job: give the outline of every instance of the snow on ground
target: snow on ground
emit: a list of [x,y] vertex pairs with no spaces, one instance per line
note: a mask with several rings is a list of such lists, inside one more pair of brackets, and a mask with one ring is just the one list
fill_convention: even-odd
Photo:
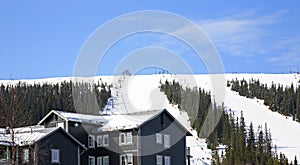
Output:
[[[159,81],[164,82],[166,79],[171,81],[174,79],[179,82],[184,86],[192,87],[196,84],[199,87],[208,91],[212,89],[211,77],[208,75],[140,75],[136,76],[129,76],[125,77],[121,76],[98,76],[89,80],[96,82],[100,80],[114,86],[112,93],[114,99],[113,108],[112,107],[114,113],[123,113],[144,110],[167,108],[184,126],[189,127],[189,122],[186,114],[178,109],[176,105],[169,104],[166,97],[159,89]],[[247,127],[252,121],[255,127],[262,125],[264,129],[265,122],[271,131],[273,143],[277,145],[278,154],[280,152],[285,154],[291,161],[295,155],[300,158],[300,144],[299,140],[300,134],[300,124],[291,120],[291,119],[277,113],[269,111],[267,106],[263,105],[263,101],[261,100],[245,98],[232,91],[228,88],[225,87],[225,97],[224,104],[226,108],[231,109],[239,116],[241,110],[243,111]],[[251,79],[259,79],[261,83],[271,85],[272,81],[275,84],[281,84],[284,86],[288,86],[292,83],[297,86],[300,78],[300,74],[225,74],[225,80],[240,79],[238,80],[244,79],[247,81]],[[210,150],[206,148],[206,144],[203,139],[199,139],[196,132],[193,130],[189,130],[192,131],[194,136],[187,138],[187,146],[191,147],[191,154],[193,155],[192,164],[210,164],[211,155],[210,154]],[[25,81],[29,84],[44,83],[42,82],[53,83],[69,81],[73,78],[64,77],[62,78],[52,78],[35,80],[0,80],[0,84],[15,84],[21,81]]]
[[226,107],[232,109],[235,113],[235,115],[239,117],[242,109],[245,118],[245,122],[248,127],[251,121],[256,129],[260,125],[264,129],[266,122],[268,128],[271,129],[271,135],[273,140],[273,144],[276,144],[278,152],[284,153],[289,159],[289,160],[293,160],[295,155],[300,156],[300,143],[299,139],[300,135],[300,125],[298,122],[292,121],[292,119],[282,115],[276,112],[272,112],[272,111],[268,109],[269,107],[264,105],[262,100],[254,99],[249,99],[245,97],[239,96],[237,92],[234,92],[229,89],[227,89],[224,103]]
[[[263,105],[263,100],[251,99],[240,96],[235,92],[231,91],[230,88],[225,88],[225,98],[224,103],[225,107],[233,110],[237,116],[240,116],[240,111],[242,110],[244,114],[246,125],[249,126],[252,121],[255,127],[261,125],[263,129],[266,123],[271,132],[273,140],[273,144],[277,146],[277,151],[284,153],[291,161],[295,155],[300,158],[300,144],[299,140],[300,134],[300,124],[286,117],[275,112],[270,111],[267,106]],[[166,75],[153,75],[149,76],[134,76],[129,84],[129,88],[126,89],[130,104],[134,105],[136,109],[159,108],[159,105],[153,105],[151,101],[155,101],[155,98],[159,98],[164,101],[159,102],[164,105],[168,105],[166,98],[159,93],[157,88],[161,79],[162,83],[166,79],[170,80],[174,79],[180,82],[186,86],[192,86],[188,84],[191,79],[191,75],[172,75],[174,76]],[[299,74],[226,74],[225,79],[229,81],[236,78],[242,80],[240,79],[250,80],[251,78],[255,79],[259,79],[261,83],[271,85],[272,83],[281,84],[284,86],[290,86],[292,83],[297,86],[300,78]],[[196,133],[195,136],[188,139],[188,146],[194,147],[191,152],[195,155],[193,161],[201,160],[199,163],[204,159],[208,163],[211,161],[207,161],[210,157],[210,152],[205,146],[203,140],[197,138]],[[195,75],[193,77],[199,87],[209,90],[212,88],[210,84],[211,80],[209,75]],[[161,108],[167,108],[167,106],[161,106]]]
[[187,141],[186,143],[187,147],[190,147],[190,152],[193,157],[191,159],[191,164],[194,165],[211,164],[211,158],[212,158],[211,154],[211,150],[207,148],[207,144],[205,141],[205,139],[202,139],[198,138],[198,132],[197,134],[196,130],[192,130],[192,132],[193,136],[189,136],[187,137]]
[[118,82],[119,84],[115,86],[112,90],[112,94],[115,98],[117,100],[114,109],[125,110],[124,113],[138,111],[143,111],[159,109],[166,109],[179,121],[186,127],[186,129],[192,132],[193,136],[187,137],[187,147],[190,147],[192,157],[191,160],[191,164],[195,165],[210,164],[211,160],[211,150],[207,149],[205,139],[198,138],[197,132],[190,127],[190,123],[189,118],[186,112],[183,112],[178,109],[177,105],[173,105],[169,103],[164,93],[160,91],[159,87],[160,85],[160,81],[163,82],[166,80],[172,81],[174,78],[178,81],[184,80],[184,77],[180,76],[180,79],[172,75],[141,75],[139,76],[119,77],[119,80],[112,82]]

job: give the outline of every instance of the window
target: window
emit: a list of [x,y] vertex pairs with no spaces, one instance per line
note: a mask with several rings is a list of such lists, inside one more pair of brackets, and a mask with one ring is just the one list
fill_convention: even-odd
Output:
[[90,165],[95,165],[95,157],[91,156],[89,156],[88,163]]
[[120,158],[120,165],[133,165],[133,155],[131,154],[124,154],[126,155],[121,155]]
[[29,162],[29,149],[23,149],[23,162]]
[[131,144],[133,141],[132,136],[132,132],[128,132],[126,133],[120,133],[119,138],[119,143],[120,145]]
[[107,135],[100,135],[98,136],[97,137],[97,146],[99,147],[104,146],[108,146],[109,144],[109,136]]
[[125,144],[125,133],[120,133],[119,138],[119,144]]
[[109,139],[108,135],[103,135],[103,146],[108,146],[109,144]]
[[88,144],[89,148],[94,148],[95,146],[95,136],[91,135],[89,135],[88,140]]
[[98,135],[100,136],[97,136],[97,145],[98,147],[103,146],[103,139],[102,135]]
[[103,159],[103,165],[109,165],[109,156],[104,156]]
[[109,165],[109,156],[103,156],[101,157],[97,157],[97,165]]
[[169,148],[170,146],[170,135],[166,134],[164,134],[164,146],[165,148]]
[[162,141],[162,135],[160,133],[156,133],[156,143],[160,143],[161,145]]
[[60,158],[60,150],[58,149],[51,149],[51,162],[54,163],[59,163],[60,161],[59,162]]
[[156,155],[156,165],[162,165],[163,164],[162,161],[162,156],[160,155]]
[[166,156],[164,157],[165,165],[171,165],[171,157],[170,156]]
[[130,132],[126,133],[126,137],[127,143],[128,144],[132,143],[132,134],[133,133]]
[[103,165],[103,157],[97,157],[97,165]]

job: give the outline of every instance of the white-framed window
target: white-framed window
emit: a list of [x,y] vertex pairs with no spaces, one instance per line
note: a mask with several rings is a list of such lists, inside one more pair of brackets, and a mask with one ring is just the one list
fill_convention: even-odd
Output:
[[162,155],[156,155],[156,165],[162,165],[163,163],[163,159]]
[[109,135],[98,135],[97,138],[97,147],[105,146],[109,146]]
[[120,158],[120,165],[133,165],[133,154],[123,154],[125,155],[121,155]]
[[93,135],[89,135],[88,138],[88,147],[91,148],[95,148],[95,136]]
[[132,136],[132,132],[129,132],[125,133],[120,133],[119,136],[119,144],[122,145],[128,144],[132,144],[133,141]]
[[126,135],[126,142],[127,144],[131,144],[132,142],[132,132],[127,132]]
[[99,147],[103,146],[103,136],[102,135],[98,135],[97,138],[97,146]]
[[120,146],[121,144],[125,144],[126,143],[125,140],[125,133],[120,133],[119,136],[119,142]]
[[109,136],[107,135],[103,135],[103,146],[109,146]]
[[103,159],[103,165],[109,165],[109,156],[104,156]]
[[23,149],[23,162],[29,162],[29,149],[27,148],[25,149]]
[[165,155],[164,160],[165,165],[171,165],[171,157],[170,156],[166,156]]
[[95,165],[95,157],[93,156],[89,156],[88,159],[88,164],[91,165]]
[[97,165],[109,165],[109,156],[100,156],[102,157],[97,157]]
[[165,148],[169,148],[170,146],[170,135],[168,134],[164,134],[164,146]]
[[60,163],[60,150],[58,149],[51,149],[51,163]]
[[158,133],[156,133],[156,143],[162,144],[162,134]]
[[97,165],[103,165],[103,157],[97,157]]

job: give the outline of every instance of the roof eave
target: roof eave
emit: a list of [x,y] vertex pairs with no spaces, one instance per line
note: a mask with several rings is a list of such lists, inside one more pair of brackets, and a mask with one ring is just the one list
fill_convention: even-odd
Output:
[[42,125],[47,118],[53,113],[57,115],[66,121],[67,121],[69,120],[60,114],[55,110],[51,110],[49,113],[38,122],[38,125]]

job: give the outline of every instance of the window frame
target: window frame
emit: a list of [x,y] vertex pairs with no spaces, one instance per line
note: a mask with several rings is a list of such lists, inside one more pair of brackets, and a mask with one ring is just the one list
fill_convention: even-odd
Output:
[[[126,143],[126,137],[125,133],[120,133],[119,136],[119,145],[125,145]],[[122,135],[124,140],[122,143]]]
[[[25,163],[28,163],[29,161],[29,148],[24,148],[23,150],[23,154],[22,159],[23,157],[22,161]],[[25,158],[25,156],[26,156],[26,157]]]
[[[164,159],[164,163],[165,165],[171,165],[171,156],[165,156]],[[167,164],[167,160],[168,160],[168,164]]]
[[[119,145],[129,145],[133,143],[133,137],[132,132],[121,132],[123,133],[119,133]],[[124,140],[122,143],[122,138],[122,136]]]
[[[109,135],[107,134],[102,136],[104,137],[102,138],[103,140],[102,145],[105,146],[109,146]],[[105,143],[105,139],[107,139],[107,143]]]
[[103,157],[101,156],[99,157],[97,157],[97,165],[103,165]]
[[[52,148],[51,151],[51,163],[55,163],[60,164],[60,149],[58,149]],[[54,160],[55,157],[54,156],[55,154],[57,158],[55,159]]]
[[[94,165],[95,165],[96,161],[95,163],[95,157],[93,156],[88,156],[88,165]],[[93,160],[93,162],[90,161]],[[91,163],[92,163],[93,164],[91,164]]]
[[156,133],[156,143],[158,144],[162,144],[163,143],[162,136],[163,138],[162,134],[158,133]]
[[[128,164],[129,165],[133,165],[133,154],[126,154],[127,156],[127,162]],[[131,160],[131,162],[128,161],[129,159],[128,158],[132,159]]]
[[103,145],[103,136],[102,135],[98,135],[97,138],[97,147],[102,147]]
[[[156,165],[163,165],[163,156],[161,155],[156,155]],[[160,163],[159,161],[160,159]]]
[[170,134],[164,134],[164,147],[166,148],[170,148],[171,144],[171,138]]
[[[103,165],[109,165],[109,156],[103,156]],[[104,163],[106,163],[105,160],[107,160],[107,164]]]
[[[126,158],[125,159],[125,165],[133,165],[134,164],[133,161],[133,155],[131,152],[130,154],[126,154],[120,155],[120,165],[122,165],[123,161],[122,163],[122,157]],[[129,163],[129,157],[131,161]]]
[[[133,143],[133,139],[132,132],[127,132],[126,135],[125,140],[126,138],[126,144],[132,144]],[[130,141],[128,140],[129,138],[130,136]],[[129,137],[127,136],[130,135]]]
[[[95,136],[93,135],[88,135],[88,148],[95,148]],[[89,140],[92,139],[92,142]],[[90,144],[90,142],[91,142],[91,143]],[[91,144],[93,145],[90,145]]]

